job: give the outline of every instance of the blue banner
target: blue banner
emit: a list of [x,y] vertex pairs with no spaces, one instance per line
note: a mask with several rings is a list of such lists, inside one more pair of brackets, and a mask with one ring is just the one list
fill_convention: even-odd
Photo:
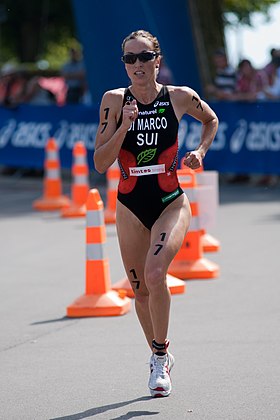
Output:
[[[280,174],[280,118],[279,114],[280,102],[263,102],[251,103],[229,102],[216,102],[210,104],[216,113],[219,119],[219,128],[215,139],[205,158],[204,163],[205,169],[216,170],[220,172],[276,174]],[[201,124],[193,119],[187,118],[182,120],[180,127],[179,137],[180,157],[182,157],[187,150],[192,150],[196,148],[200,140]]]
[[93,167],[92,157],[94,148],[99,112],[97,107],[92,107],[80,105],[69,105],[61,107],[49,105],[45,106],[22,105],[17,108],[11,109],[0,108],[0,163],[9,166],[32,168],[42,168],[44,163],[46,141],[51,137],[55,138],[60,149],[60,154],[61,166],[65,168],[70,168],[72,164],[72,152],[73,146],[76,141],[83,141],[88,151],[88,161],[91,168]]
[[[88,151],[88,160],[90,168],[94,168],[92,158],[98,121],[98,108],[94,106],[75,105],[62,107],[52,106],[39,106],[23,105],[15,109],[0,108],[0,164],[10,166],[30,168],[42,168],[44,163],[44,150],[46,142],[50,137],[56,137],[60,150],[61,167],[70,168],[72,164],[72,151],[74,143],[79,140],[83,140]],[[220,122],[217,135],[204,161],[205,169],[216,170],[220,172],[247,173],[263,173],[280,174],[280,133],[279,102],[241,103],[223,103],[219,102],[210,104],[217,114]],[[201,124],[192,118],[184,117],[180,123],[179,134],[179,159],[183,157],[186,151],[195,149],[199,143],[201,131]]]

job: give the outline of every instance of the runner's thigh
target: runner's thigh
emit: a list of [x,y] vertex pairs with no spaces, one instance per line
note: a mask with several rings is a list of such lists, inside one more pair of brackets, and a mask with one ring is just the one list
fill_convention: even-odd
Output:
[[165,209],[153,226],[151,233],[151,246],[146,260],[147,268],[153,268],[160,267],[165,273],[167,270],[169,265],[179,250],[186,234],[190,223],[191,215],[189,202],[185,194],[182,194]]
[[134,291],[139,293],[148,294],[144,279],[144,269],[149,248],[151,232],[146,228],[143,225],[138,219],[130,210],[117,200],[117,215],[116,222],[120,249],[125,270],[132,287]]

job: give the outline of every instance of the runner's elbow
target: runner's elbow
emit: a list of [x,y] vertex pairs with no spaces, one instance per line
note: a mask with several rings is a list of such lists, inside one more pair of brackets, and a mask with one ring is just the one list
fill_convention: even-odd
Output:
[[94,165],[95,169],[98,173],[102,174],[106,172],[107,168],[105,165],[101,165],[103,164],[97,161],[99,160],[95,159],[94,160]]
[[107,169],[105,165],[104,164],[103,160],[102,160],[99,155],[98,157],[98,153],[99,152],[95,151],[93,159],[95,169],[98,173],[103,174],[106,170]]

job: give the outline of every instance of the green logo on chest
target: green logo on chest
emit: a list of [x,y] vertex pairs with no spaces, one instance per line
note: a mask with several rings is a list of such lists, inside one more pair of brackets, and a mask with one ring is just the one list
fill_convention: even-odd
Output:
[[147,149],[138,154],[137,159],[137,165],[139,165],[141,163],[147,163],[151,161],[154,157],[156,153],[157,149],[158,148],[153,148],[155,149]]

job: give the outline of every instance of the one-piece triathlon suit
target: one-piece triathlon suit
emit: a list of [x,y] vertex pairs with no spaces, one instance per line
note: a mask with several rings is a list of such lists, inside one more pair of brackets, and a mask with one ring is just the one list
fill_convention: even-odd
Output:
[[[167,87],[163,85],[158,95],[151,104],[143,104],[137,101],[138,117],[131,125],[126,135],[119,153],[118,160],[121,174],[118,189],[118,200],[124,205],[150,230],[164,209],[179,196],[184,192],[179,185],[176,171],[178,163],[178,128],[179,124],[172,105]],[[123,107],[126,102],[131,102],[134,98],[129,89],[124,91]],[[122,115],[117,124],[118,128],[122,121]]]

